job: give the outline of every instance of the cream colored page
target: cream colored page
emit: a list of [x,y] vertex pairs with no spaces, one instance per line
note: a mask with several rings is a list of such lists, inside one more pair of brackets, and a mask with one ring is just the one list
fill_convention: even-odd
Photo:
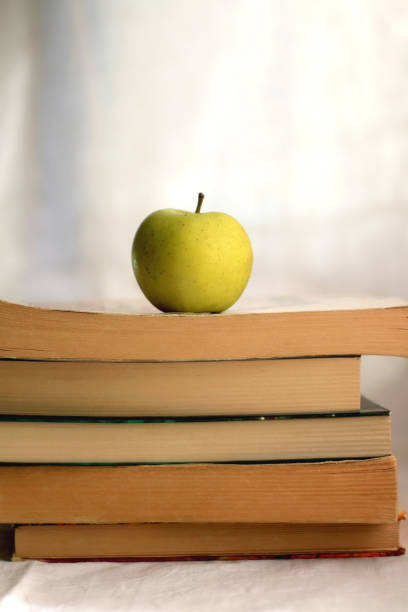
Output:
[[[314,295],[306,296],[259,296],[248,294],[241,297],[233,307],[222,313],[214,316],[224,316],[230,314],[239,314],[257,312],[291,312],[349,310],[377,308],[390,308],[408,305],[408,299],[392,297],[354,296],[328,295],[318,296]],[[49,301],[38,301],[26,305],[43,308],[67,311],[96,312],[127,314],[160,314],[164,316],[184,316],[192,313],[161,313],[142,296],[136,296],[135,299],[95,301],[90,300],[69,302]],[[201,316],[196,312],[193,316]]]

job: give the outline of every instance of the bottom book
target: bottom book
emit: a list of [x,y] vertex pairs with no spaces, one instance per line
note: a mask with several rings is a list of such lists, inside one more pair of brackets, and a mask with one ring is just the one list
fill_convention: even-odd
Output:
[[233,558],[304,557],[375,556],[398,555],[404,552],[399,543],[399,526],[397,522],[382,524],[216,524],[157,523],[96,525],[25,525],[15,527],[15,559],[71,560],[99,559],[104,560],[142,560]]

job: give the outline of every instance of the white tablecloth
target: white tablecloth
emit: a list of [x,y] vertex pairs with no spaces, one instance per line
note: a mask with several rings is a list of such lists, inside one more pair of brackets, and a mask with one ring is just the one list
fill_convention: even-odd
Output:
[[343,611],[374,612],[405,612],[408,608],[408,556],[390,558],[318,560],[214,562],[106,563],[49,564],[38,562],[1,563],[0,610],[13,612],[20,611],[116,611],[217,612],[229,611],[240,612],[296,611],[331,612]]

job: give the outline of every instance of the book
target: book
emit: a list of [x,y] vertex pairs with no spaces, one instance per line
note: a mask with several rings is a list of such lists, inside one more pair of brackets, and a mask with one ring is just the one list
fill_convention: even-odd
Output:
[[360,406],[360,358],[356,356],[307,359],[267,359],[191,362],[88,362],[0,360],[0,414],[16,414],[84,416],[160,416],[278,414],[310,412],[358,411]]
[[12,525],[8,524],[0,524],[0,560],[9,560],[13,554],[14,548],[14,529]]
[[102,464],[169,463],[246,462],[377,457],[391,454],[390,412],[363,398],[360,412],[275,416],[264,416],[256,418],[211,418],[133,420],[129,419],[84,419],[16,416],[0,417],[0,463],[79,463]]
[[118,466],[4,465],[0,469],[0,523],[137,523],[144,522],[221,523],[225,522],[266,523],[387,523],[396,521],[397,512],[396,459],[392,456],[382,458],[320,462],[261,464],[202,464]]
[[15,555],[22,559],[58,559],[148,558],[221,557],[237,555],[273,555],[374,552],[396,552],[400,550],[398,521],[384,524],[296,524],[292,523],[262,524],[186,524],[180,523],[84,525],[24,525],[15,527]]
[[408,306],[399,300],[337,300],[321,305],[305,300],[265,302],[265,307],[257,300],[257,310],[240,311],[233,308],[221,314],[203,314],[155,313],[149,310],[143,315],[136,302],[137,314],[131,314],[128,305],[123,312],[93,312],[89,307],[82,311],[69,309],[69,304],[57,309],[28,306],[0,301],[0,358],[45,360],[134,361],[193,361],[247,359],[286,357],[375,354],[408,357]]

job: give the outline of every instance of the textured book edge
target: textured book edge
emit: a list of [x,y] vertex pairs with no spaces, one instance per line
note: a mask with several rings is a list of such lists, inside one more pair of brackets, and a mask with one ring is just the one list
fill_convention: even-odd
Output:
[[[298,307],[280,306],[250,312],[232,311],[214,315],[206,313],[195,315],[190,313],[152,314],[111,314],[87,311],[49,310],[0,301],[0,327],[5,335],[0,349],[0,357],[9,359],[115,361],[193,361],[310,356],[369,354],[408,356],[406,339],[408,306],[399,304],[398,300],[386,300],[387,305],[370,300],[361,305],[361,301],[345,300],[345,302],[334,301],[333,309],[302,301]],[[31,341],[27,347],[27,336]],[[178,343],[173,343],[177,335]]]
[[3,502],[0,508],[0,520],[5,523],[61,523],[180,522],[244,522],[248,523],[303,522],[325,523],[330,515],[329,523],[374,523],[393,522],[397,515],[396,459],[392,455],[384,458],[334,462],[263,465],[205,464],[166,466],[85,467],[79,466],[6,466],[1,469]]
[[[167,562],[200,561],[231,561],[254,560],[285,560],[308,559],[334,559],[357,558],[379,558],[400,556],[405,554],[405,548],[401,547],[395,550],[359,552],[329,553],[320,553],[316,552],[292,554],[252,555],[195,556],[165,557],[118,557],[72,558],[35,559],[47,563],[66,563],[89,562]],[[12,561],[28,561],[13,555]]]

